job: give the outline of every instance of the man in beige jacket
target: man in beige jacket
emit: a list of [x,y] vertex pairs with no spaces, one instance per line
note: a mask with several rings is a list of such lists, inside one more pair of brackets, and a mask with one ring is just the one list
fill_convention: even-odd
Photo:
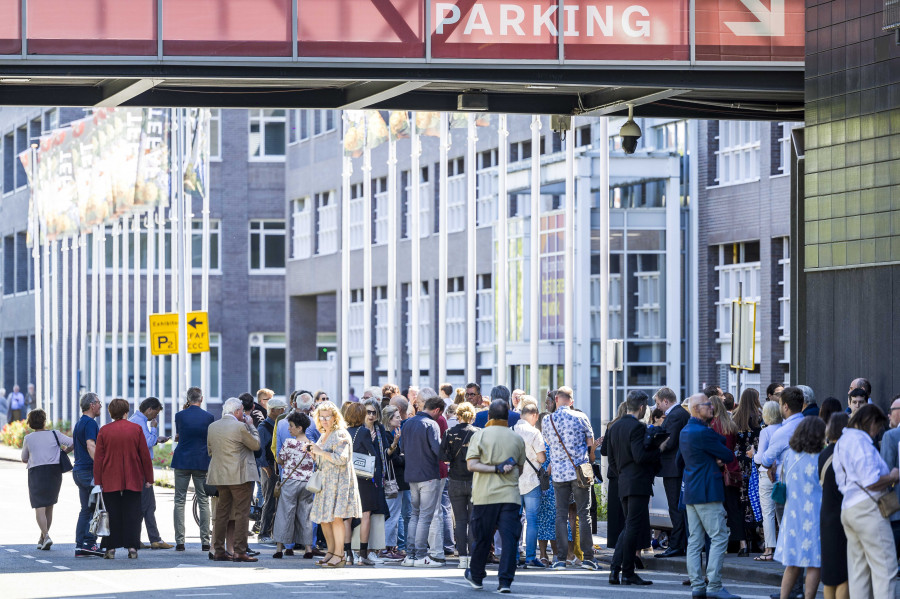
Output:
[[[209,426],[207,440],[208,452],[211,457],[206,483],[217,487],[219,495],[214,519],[213,546],[214,561],[257,562],[257,558],[247,555],[249,512],[255,482],[260,481],[254,455],[260,446],[259,436],[249,416],[244,415],[242,402],[236,398],[229,398],[223,405],[223,417]],[[225,545],[227,533],[232,515],[234,515],[234,555],[227,553]]]

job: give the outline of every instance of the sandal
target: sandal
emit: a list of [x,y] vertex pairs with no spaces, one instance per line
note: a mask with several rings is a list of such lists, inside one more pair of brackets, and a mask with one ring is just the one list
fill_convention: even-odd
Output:
[[539,560],[540,562],[544,564],[545,567],[549,567],[551,564],[550,560],[546,557],[541,557]]
[[770,553],[765,553],[753,558],[755,562],[756,561],[765,562],[773,561],[774,555]]
[[[343,554],[339,556],[337,555],[333,555],[332,558],[322,565],[323,567],[330,568],[342,568],[346,566],[347,560]],[[341,558],[338,562],[334,563],[330,561],[337,558]]]
[[322,566],[334,556],[335,555],[329,552],[326,552],[323,558],[323,559],[317,561],[315,565]]

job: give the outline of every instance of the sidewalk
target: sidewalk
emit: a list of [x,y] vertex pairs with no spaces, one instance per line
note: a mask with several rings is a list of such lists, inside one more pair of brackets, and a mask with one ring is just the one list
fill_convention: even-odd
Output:
[[[21,463],[21,449],[16,449],[0,443],[0,460]],[[170,469],[166,469],[154,467],[154,477],[155,481],[165,480],[169,485],[174,485],[174,471]],[[192,482],[189,491],[193,488]],[[72,457],[70,453],[70,458]]]
[[[722,571],[723,578],[774,586],[780,586],[782,575],[785,568],[779,563],[774,561],[766,562],[758,562],[753,559],[757,554],[750,557],[737,558],[736,554],[732,553],[726,555]],[[650,552],[644,552],[642,559],[647,570],[656,570],[683,574],[687,578],[686,558],[682,557],[661,559],[653,557]],[[594,550],[596,559],[605,564],[610,564],[612,560],[614,551],[606,548],[606,522],[598,522],[597,533],[594,537],[595,546],[604,547],[598,551]]]

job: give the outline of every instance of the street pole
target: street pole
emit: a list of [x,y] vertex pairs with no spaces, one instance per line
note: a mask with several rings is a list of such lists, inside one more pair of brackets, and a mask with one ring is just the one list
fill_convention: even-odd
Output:
[[[439,238],[439,268],[438,283],[432,295],[438,303],[437,351],[438,355],[437,366],[437,377],[431,377],[431,387],[436,388],[446,380],[446,305],[448,265],[447,261],[448,239],[448,154],[450,145],[449,128],[449,114],[443,111],[440,115],[440,161],[438,234]],[[434,347],[434,339],[432,339],[432,347]]]
[[397,221],[397,142],[392,134],[389,139],[388,178],[387,219],[388,223],[387,230],[388,276],[387,299],[387,380],[396,384],[399,382],[400,369],[398,363],[397,336]]
[[574,341],[575,315],[574,311],[575,253],[576,242],[575,235],[575,163],[574,157],[575,137],[575,118],[573,115],[566,137],[565,155],[566,167],[565,192],[564,275],[564,384],[571,386],[575,382],[574,369]]
[[495,385],[506,384],[508,379],[507,364],[508,312],[508,292],[509,288],[508,273],[508,212],[509,202],[507,184],[508,154],[508,137],[507,114],[500,114],[498,120],[498,219],[495,226],[497,233],[497,266],[494,287],[498,295],[495,303],[496,309],[495,331],[497,335]]
[[33,292],[35,333],[34,337],[35,357],[35,407],[39,409],[44,407],[44,395],[46,391],[44,385],[42,339],[43,331],[46,327],[46,322],[42,322],[42,311],[41,293],[42,279],[47,267],[46,260],[41,269],[40,232],[40,220],[38,216],[35,187],[36,180],[35,173],[37,154],[37,144],[32,144],[30,150],[31,188],[31,217],[33,273],[34,288]]
[[[340,312],[341,316],[340,325],[340,357],[341,361],[339,386],[341,401],[349,396],[349,371],[350,367],[349,346],[350,275],[350,177],[352,173],[352,157],[343,154],[342,159],[342,184],[340,218],[341,226],[341,265]],[[349,125],[348,114],[344,110],[343,115],[343,136],[346,137]]]
[[[201,310],[209,316],[209,281],[211,256],[210,251],[210,159],[210,109],[204,109],[202,115],[204,131],[206,132],[204,139],[206,145],[203,164],[204,172],[204,182],[202,204],[202,250],[201,259],[202,263],[201,286]],[[203,409],[207,408],[208,396],[211,390],[211,376],[210,371],[211,359],[210,352],[202,352],[201,357],[201,383],[203,391]]]
[[476,196],[476,154],[477,132],[474,114],[469,114],[467,126],[467,145],[466,168],[467,185],[466,204],[467,211],[466,222],[466,250],[467,264],[466,281],[467,319],[466,378],[473,381],[477,379],[477,355],[478,343],[476,331],[476,306],[478,287],[476,279],[476,229],[477,225]]
[[540,270],[540,161],[541,157],[540,148],[540,137],[541,123],[539,115],[533,115],[531,124],[532,140],[531,171],[531,181],[530,248],[530,335],[529,339],[530,357],[530,382],[529,393],[536,398],[540,397],[539,380],[540,301],[540,289],[541,285]]
[[410,353],[409,360],[411,372],[409,386],[418,385],[420,370],[419,309],[421,285],[420,260],[421,254],[420,223],[420,183],[421,171],[420,166],[421,144],[416,124],[417,116],[416,112],[411,112],[411,167],[409,181],[411,191],[409,208],[410,222],[409,232],[411,255],[411,271],[409,287],[410,302],[409,306],[410,338]]
[[[363,159],[363,238],[362,242],[363,258],[363,351],[364,360],[363,371],[365,386],[379,384],[373,375],[372,310],[373,303],[372,276],[372,209],[371,148],[368,144],[368,134],[364,144]],[[342,401],[346,401],[346,397],[341,397]],[[368,123],[368,114],[365,119]]]

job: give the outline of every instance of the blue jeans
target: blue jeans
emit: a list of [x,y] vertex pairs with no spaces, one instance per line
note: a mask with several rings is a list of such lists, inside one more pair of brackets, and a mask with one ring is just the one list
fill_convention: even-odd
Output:
[[93,470],[79,470],[72,472],[74,482],[78,488],[81,508],[79,514],[76,527],[76,534],[75,549],[93,546],[96,542],[96,536],[89,532],[89,525],[93,510],[91,508],[89,504],[91,491],[93,488]]
[[401,504],[400,519],[398,523],[398,548],[405,551],[407,546],[406,538],[406,534],[411,514],[411,495],[409,490],[401,490],[400,492]]
[[427,552],[427,545],[430,526],[433,520],[436,507],[439,505],[443,487],[441,478],[427,481],[410,483],[412,510],[407,533],[407,554],[414,559],[424,559]]
[[[729,532],[726,522],[726,514],[724,506],[721,502],[708,503],[687,505],[687,514],[689,533],[687,549],[687,568],[693,590],[698,591],[704,589],[710,594],[722,590],[721,571],[729,538]],[[704,575],[701,568],[701,552],[707,534],[711,542],[708,552],[706,575],[709,583],[704,583]]]
[[470,564],[470,571],[472,579],[480,583],[486,576],[485,567],[495,530],[499,533],[504,547],[513,549],[501,552],[498,576],[501,585],[510,586],[515,574],[518,557],[515,549],[521,532],[521,523],[520,518],[521,506],[514,503],[497,503],[499,504],[474,505],[473,510],[472,528],[474,535],[474,541]]
[[386,499],[390,514],[390,516],[385,522],[385,545],[388,547],[393,547],[398,545],[398,525],[401,519],[402,505],[402,498],[399,493],[397,497],[390,499]]
[[538,517],[541,500],[541,489],[539,485],[526,494],[521,496],[526,519],[526,526],[525,551],[526,561],[530,561],[536,558],[536,551],[538,531]]

